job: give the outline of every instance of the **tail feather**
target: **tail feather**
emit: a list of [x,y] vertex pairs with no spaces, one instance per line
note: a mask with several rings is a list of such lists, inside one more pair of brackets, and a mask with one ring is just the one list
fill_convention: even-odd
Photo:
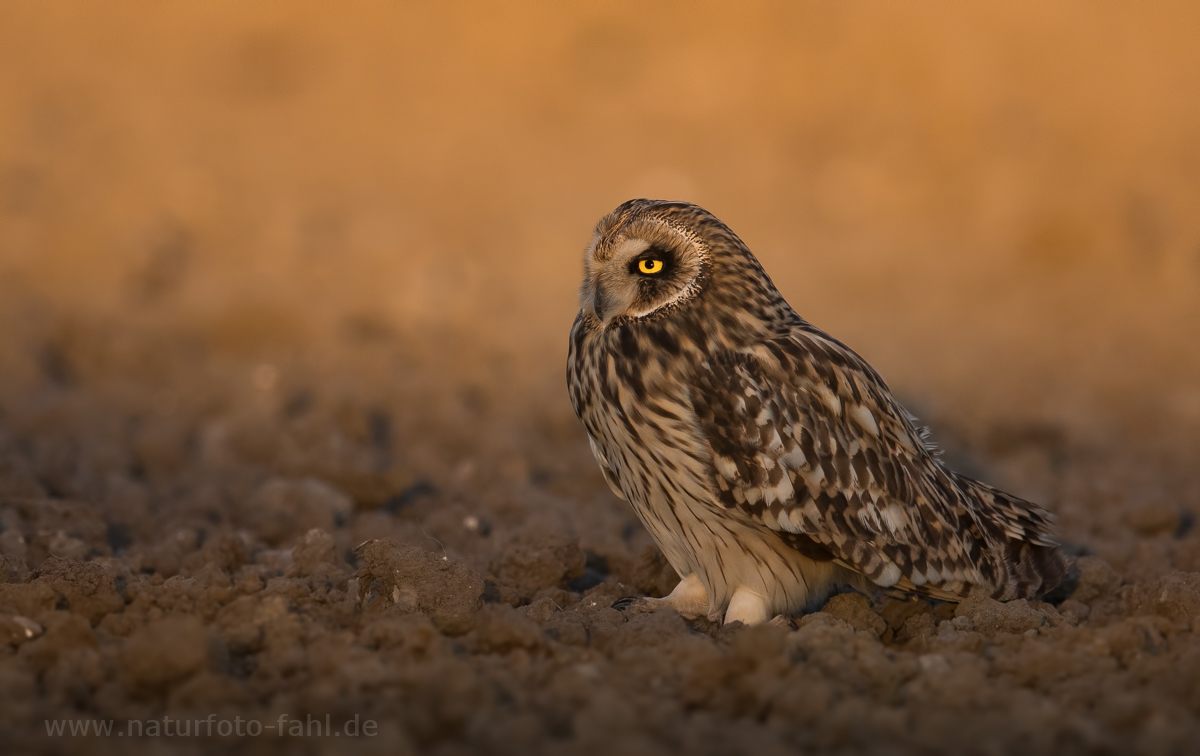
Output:
[[1058,548],[1025,542],[1009,541],[1006,545],[1007,549],[1006,560],[1011,564],[1010,579],[1007,585],[998,588],[993,596],[1001,601],[1013,598],[1032,598],[1044,595],[1058,586],[1066,575],[1067,565],[1065,558]]
[[969,503],[967,508],[985,545],[981,555],[987,564],[981,566],[981,573],[992,579],[993,597],[999,600],[1040,597],[1057,587],[1067,573],[1066,561],[1052,533],[1054,519],[1052,514],[1034,504],[969,478],[954,474],[955,483]]

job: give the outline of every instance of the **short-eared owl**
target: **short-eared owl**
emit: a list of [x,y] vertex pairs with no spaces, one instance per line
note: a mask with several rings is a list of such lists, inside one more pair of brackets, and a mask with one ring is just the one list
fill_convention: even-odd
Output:
[[596,459],[614,492],[629,502],[682,580],[665,601],[685,615],[754,623],[820,605],[839,585],[886,588],[956,601],[977,585],[999,600],[1038,596],[1060,583],[1066,563],[1049,532],[1051,516],[1039,507],[946,469],[925,444],[924,435],[873,368],[845,345],[806,322],[784,301],[754,255],[732,231],[707,211],[688,203],[632,199],[601,220],[585,255],[580,311],[571,331],[567,373],[571,400],[588,433]]

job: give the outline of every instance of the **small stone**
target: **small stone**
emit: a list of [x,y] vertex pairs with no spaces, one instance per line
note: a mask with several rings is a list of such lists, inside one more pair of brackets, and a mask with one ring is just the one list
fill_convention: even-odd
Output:
[[56,611],[47,615],[44,621],[46,629],[44,633],[20,646],[19,654],[29,662],[38,675],[42,674],[53,666],[59,659],[75,650],[83,648],[94,648],[97,644],[96,635],[87,619],[77,614],[63,611]]
[[7,643],[13,646],[18,646],[41,635],[44,631],[43,627],[35,621],[20,615],[0,616],[0,643]]

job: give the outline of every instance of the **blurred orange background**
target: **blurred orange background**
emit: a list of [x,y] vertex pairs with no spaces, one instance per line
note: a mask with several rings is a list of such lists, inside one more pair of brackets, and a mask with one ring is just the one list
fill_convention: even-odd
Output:
[[[598,217],[633,195],[692,200],[712,210],[745,239],[798,312],[863,353],[922,414],[990,422],[1015,417],[1062,424],[1081,436],[1128,434],[1194,448],[1200,427],[1200,9],[1194,3],[590,3],[36,2],[0,7],[0,314],[6,382],[36,384],[30,346],[58,331],[189,334],[215,356],[322,350],[354,329],[391,329],[444,351],[496,355],[508,361],[512,386],[544,393],[546,403],[569,414],[562,376],[566,334],[575,312],[581,252]],[[445,370],[451,382],[470,372],[468,358]]]

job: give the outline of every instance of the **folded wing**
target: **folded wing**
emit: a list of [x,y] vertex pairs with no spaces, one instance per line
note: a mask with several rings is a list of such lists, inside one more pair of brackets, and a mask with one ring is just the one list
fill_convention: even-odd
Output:
[[785,541],[809,556],[830,559],[862,574],[881,587],[912,591],[943,599],[960,599],[972,585],[984,585],[999,599],[1044,593],[1061,579],[1062,559],[1049,535],[1050,516],[1038,507],[946,470],[926,447],[921,432],[892,396],[880,377],[852,351],[815,329],[798,329],[750,350],[715,354],[697,373],[691,387],[692,406],[712,451],[713,475],[723,506],[740,512],[784,536]]

